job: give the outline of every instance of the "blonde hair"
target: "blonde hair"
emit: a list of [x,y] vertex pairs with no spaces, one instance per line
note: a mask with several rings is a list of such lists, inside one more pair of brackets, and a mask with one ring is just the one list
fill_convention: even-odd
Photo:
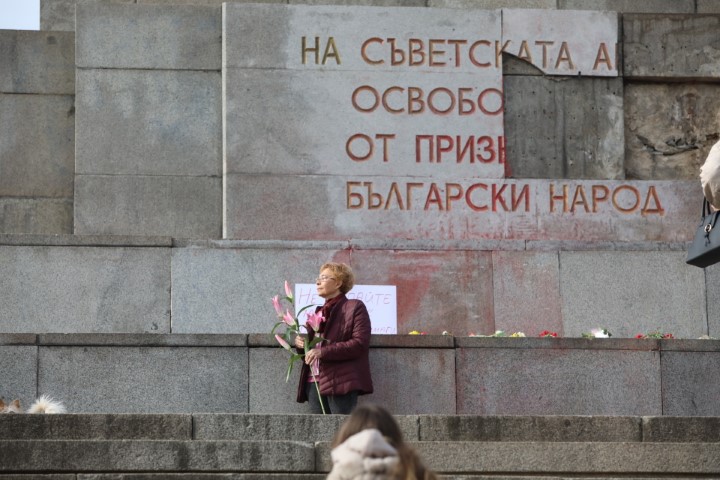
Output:
[[437,480],[437,476],[430,470],[426,468],[416,453],[404,440],[399,426],[391,414],[385,409],[379,406],[370,404],[366,404],[356,407],[348,418],[336,433],[332,445],[333,449],[353,435],[363,430],[373,428],[379,430],[383,437],[397,450],[399,459],[398,466],[392,476],[393,480]]
[[341,282],[341,285],[339,289],[344,295],[353,288],[355,279],[351,268],[346,263],[326,262],[321,266],[320,271],[321,272],[326,269],[331,271],[334,278]]

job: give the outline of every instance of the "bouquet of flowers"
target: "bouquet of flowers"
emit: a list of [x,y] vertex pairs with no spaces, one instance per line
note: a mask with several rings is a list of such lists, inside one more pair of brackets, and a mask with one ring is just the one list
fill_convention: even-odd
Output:
[[[285,281],[285,297],[275,296],[271,299],[279,321],[274,326],[271,332],[282,348],[288,351],[290,354],[286,376],[286,382],[288,382],[294,366],[295,362],[304,358],[305,352],[309,351],[319,343],[325,340],[317,333],[324,319],[321,313],[306,313],[306,320],[305,325],[300,325],[299,317],[306,309],[317,306],[313,304],[305,306],[299,311],[297,316],[293,313],[295,310],[295,305],[293,293],[287,281]],[[291,345],[296,337],[301,334],[301,328],[312,329],[315,333],[314,337],[310,342],[306,339],[303,353],[298,353],[294,351]],[[319,375],[318,364],[316,360],[310,367],[313,375]],[[319,389],[318,382],[314,382],[322,408],[324,415],[325,411]],[[283,311],[281,301],[289,302],[290,306]],[[284,326],[285,328],[282,333],[275,333],[277,329]]]

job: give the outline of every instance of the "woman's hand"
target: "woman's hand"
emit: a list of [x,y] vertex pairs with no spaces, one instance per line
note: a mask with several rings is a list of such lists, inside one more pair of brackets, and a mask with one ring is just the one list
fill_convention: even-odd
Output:
[[297,335],[294,342],[295,346],[299,349],[304,349],[304,337],[300,336],[302,335]]
[[310,365],[315,361],[319,360],[321,357],[321,350],[317,349],[313,349],[311,350],[305,354],[305,363],[309,365]]

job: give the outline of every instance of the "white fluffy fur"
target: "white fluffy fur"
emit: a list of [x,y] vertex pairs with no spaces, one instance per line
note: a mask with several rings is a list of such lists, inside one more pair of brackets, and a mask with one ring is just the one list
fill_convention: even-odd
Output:
[[53,414],[66,413],[66,409],[64,405],[60,402],[55,400],[49,396],[43,395],[36,400],[31,406],[26,413],[33,414],[38,413]]
[[704,194],[707,199],[714,208],[720,209],[720,142],[716,142],[713,146],[700,170],[700,179]]

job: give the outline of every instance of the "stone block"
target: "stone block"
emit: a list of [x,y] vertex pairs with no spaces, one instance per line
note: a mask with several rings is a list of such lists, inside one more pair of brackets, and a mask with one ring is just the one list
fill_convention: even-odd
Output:
[[89,246],[112,247],[173,247],[173,239],[170,237],[156,237],[128,236],[116,235],[116,236],[56,234],[52,235],[34,234],[0,234],[0,245],[21,246]]
[[[634,15],[623,15],[623,40],[624,76],[628,79],[651,78],[701,80],[717,79],[720,75],[720,65],[717,52],[720,47],[720,15]],[[693,5],[690,11],[685,13],[694,13]],[[684,2],[692,5],[691,0]],[[680,3],[668,0],[671,3]]]
[[617,242],[686,242],[691,240],[697,221],[697,209],[702,197],[696,182],[670,181],[637,182],[593,181],[498,180],[471,178],[435,183],[412,177],[393,178],[348,176],[323,176],[227,175],[225,179],[225,238],[301,240],[346,240],[408,238],[422,238],[436,246],[451,240],[493,239],[610,241]]
[[151,235],[181,237],[218,238],[221,234],[222,182],[220,178],[210,177],[170,176],[77,175],[75,186],[74,233],[81,235]]
[[544,349],[462,348],[457,351],[457,414],[498,415],[657,415],[664,413],[661,399],[660,358],[656,352],[615,350]]
[[560,289],[562,293],[564,330],[566,336],[577,336],[594,328],[607,328],[617,337],[633,337],[637,334],[660,330],[671,333],[680,338],[695,338],[707,333],[705,289],[705,279],[701,269],[688,267],[685,263],[686,252],[621,252],[600,251],[596,252],[560,252]]
[[663,384],[662,396],[663,406],[663,414],[670,416],[720,416],[720,404],[717,400],[720,396],[719,368],[720,364],[720,352],[663,352],[661,360]]
[[170,253],[168,249],[146,248],[41,247],[1,246],[0,252],[0,332],[66,332],[170,332]]
[[158,415],[148,414],[140,415],[126,414],[74,414],[70,415],[34,415],[30,416],[10,415],[0,415],[0,439],[9,439],[28,440],[32,439],[51,440],[114,439],[123,440],[190,440],[192,436],[192,417],[188,415]]
[[561,306],[559,263],[558,254],[546,252],[516,252],[492,251],[493,265],[492,269],[494,316],[494,330],[502,330],[509,334],[520,331],[529,336],[536,336],[544,330],[550,330],[563,335],[563,320]]
[[[275,415],[247,414],[236,415],[230,414],[193,414],[194,439],[201,440],[239,440],[251,438],[255,440],[285,441],[331,441],[335,433],[346,420],[348,416],[340,415],[319,416],[315,415],[287,415],[279,416]],[[418,439],[418,416],[396,416],[395,419],[400,427],[404,438],[409,441],[414,441]]]
[[277,320],[270,299],[275,293],[283,294],[283,282],[298,283],[313,283],[321,265],[329,261],[350,263],[350,253],[343,250],[272,249],[227,249],[177,248],[172,252],[172,294],[173,333],[269,333]]
[[[221,57],[222,15],[220,6],[174,5],[170,8],[165,5],[121,5],[94,2],[90,4],[78,3],[76,14],[76,43],[77,67],[82,68],[137,68],[144,69],[221,70]],[[112,36],[107,32],[116,32]]]
[[660,417],[646,417],[642,419],[643,441],[648,442],[695,442],[699,443],[716,442],[720,442],[720,418],[716,417],[681,417],[664,416]]
[[326,5],[359,6],[397,7],[425,7],[428,0],[288,0],[288,3],[292,5]]
[[0,199],[0,233],[5,234],[70,234],[73,229],[73,199],[41,199],[5,197]]
[[707,305],[707,309],[708,335],[714,338],[720,338],[720,305],[717,304],[720,300],[720,272],[720,265],[717,264],[704,269],[705,279],[705,286],[704,290],[706,295]]
[[[458,335],[466,335],[470,333],[485,333],[494,331],[493,310],[494,301],[492,288],[493,280],[492,258],[490,252],[474,251],[432,251],[368,250],[357,249],[352,251],[352,266],[357,279],[362,279],[362,284],[379,285],[395,285],[397,297],[397,318],[398,334],[404,334],[416,330],[438,335],[445,331]],[[372,304],[367,307],[372,315]]]
[[0,196],[59,198],[57,197],[72,197],[73,191],[74,161],[74,108],[72,96],[58,95],[38,95],[0,94]]
[[[394,414],[401,415],[427,413],[455,414],[455,366],[453,349],[394,349],[372,348],[370,352],[371,371],[373,375],[374,393],[359,397],[359,403],[372,403],[382,405]],[[250,350],[250,413],[286,412],[291,413],[309,413],[308,403],[300,404],[295,402],[299,378],[300,363],[296,363],[288,383],[284,382],[288,364],[289,355],[278,346],[272,349],[254,348]],[[428,391],[427,385],[438,385]]]
[[[284,472],[282,473],[246,473],[242,474],[212,473],[192,474],[193,478],[203,480],[312,480],[325,480],[327,474],[293,473]],[[77,480],[186,480],[188,475],[184,473],[167,473],[161,474],[114,473],[110,474],[77,474]],[[18,480],[37,480],[34,478],[27,479],[18,478]],[[76,480],[74,474],[72,478],[66,480]],[[9,480],[16,480],[12,478]],[[38,480],[45,480],[38,478]]]
[[247,376],[248,363],[247,348],[241,347],[42,347],[39,354],[40,366],[38,377],[38,391],[51,392],[65,403],[70,413],[176,413],[199,412],[246,412],[248,403]]
[[37,344],[44,346],[119,346],[158,347],[183,347],[187,346],[198,347],[248,347],[248,336],[228,334],[219,335],[209,334],[197,334],[191,335],[174,333],[170,334],[148,333],[136,334],[108,333],[98,334],[80,334],[76,333],[64,334],[51,333],[37,335]]
[[138,440],[133,442],[88,440],[84,441],[69,441],[13,440],[0,442],[0,472],[24,471],[29,472],[55,471],[60,472],[92,471],[97,472],[200,472],[205,471],[314,472],[315,450],[311,443],[293,442],[255,442],[251,441],[231,442]]
[[20,400],[22,408],[26,408],[35,400],[37,392],[37,377],[38,355],[37,347],[28,345],[0,345],[0,379],[0,397],[6,402],[10,402],[16,399]]
[[652,180],[666,179],[670,180],[679,179],[696,180],[698,192],[701,186],[698,179],[700,167],[704,162],[712,145],[720,138],[720,119],[716,116],[720,106],[720,86],[715,84],[691,83],[656,84],[648,83],[629,83],[625,88],[625,168],[627,178]]
[[623,79],[585,78],[565,78],[560,81],[547,77],[513,75],[504,77],[506,154],[510,175],[519,178],[548,178],[552,179],[569,178],[624,179],[623,164],[624,153],[623,110]]
[[522,416],[480,416],[458,415],[451,416],[430,415],[419,417],[420,441],[499,442],[508,441],[541,442],[637,442],[642,440],[640,419],[635,417],[553,416],[526,417]]
[[221,176],[221,76],[217,72],[152,70],[77,70],[77,87],[76,174]]
[[74,34],[69,32],[48,32],[1,30],[0,35],[0,65],[4,66],[0,74],[0,92],[11,93],[60,94],[69,95],[74,95],[75,57]]
[[427,0],[429,7],[469,9],[498,9],[502,8],[545,9],[556,9],[557,0]]
[[720,13],[720,5],[714,0],[696,0],[696,5],[697,13],[701,14],[708,13]]
[[634,0],[558,0],[558,8],[562,9],[581,10],[589,10],[612,11],[627,13],[633,12],[640,13],[694,13],[694,0],[645,0],[641,2]]

